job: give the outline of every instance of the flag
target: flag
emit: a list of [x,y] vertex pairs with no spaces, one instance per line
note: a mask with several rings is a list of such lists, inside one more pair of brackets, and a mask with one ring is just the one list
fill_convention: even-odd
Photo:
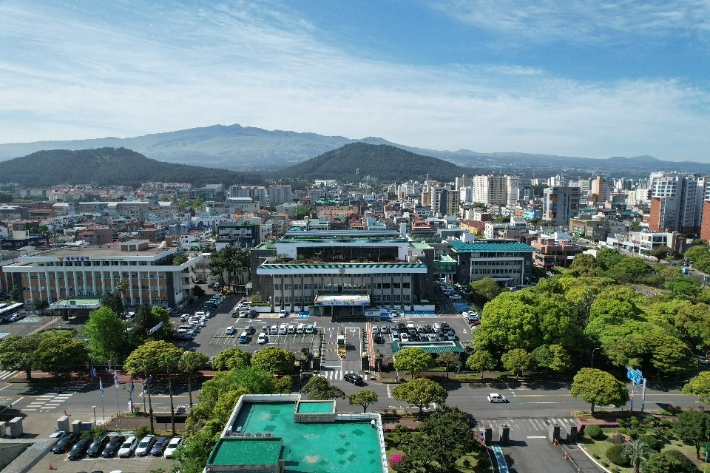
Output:
[[102,399],[104,395],[104,390],[103,388],[102,381],[100,378],[99,382],[99,386]]
[[90,370],[90,375],[93,379],[94,378],[97,376],[96,368],[92,367]]
[[132,400],[132,396],[134,389],[134,385],[133,378],[131,378],[131,382],[129,396]]
[[144,383],[147,384],[151,384],[153,382],[154,376],[155,375],[150,375],[146,382]]
[[119,387],[118,370],[114,370],[114,383],[116,387]]

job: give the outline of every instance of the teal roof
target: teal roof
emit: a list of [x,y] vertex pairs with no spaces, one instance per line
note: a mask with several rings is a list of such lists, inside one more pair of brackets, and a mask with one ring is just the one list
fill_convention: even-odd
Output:
[[426,268],[426,265],[422,263],[352,263],[342,264],[338,263],[330,264],[277,264],[265,263],[260,266],[266,268],[291,269],[341,269],[364,268],[380,269],[391,268]]
[[409,342],[402,344],[396,342],[390,343],[392,351],[395,354],[401,350],[408,348],[420,348],[424,351],[431,354],[436,354],[446,352],[451,352],[460,353],[465,351],[460,342],[457,341],[453,342]]
[[450,246],[452,250],[459,253],[470,252],[535,252],[534,248],[528,245],[521,243],[487,243],[483,242],[467,243],[458,240],[451,242]]

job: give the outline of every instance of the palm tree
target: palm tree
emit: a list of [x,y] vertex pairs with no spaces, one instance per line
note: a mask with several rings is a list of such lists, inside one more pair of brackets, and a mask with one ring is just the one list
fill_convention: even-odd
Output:
[[648,458],[651,452],[651,449],[648,444],[638,439],[625,447],[622,455],[629,459],[634,473],[639,473],[641,464]]

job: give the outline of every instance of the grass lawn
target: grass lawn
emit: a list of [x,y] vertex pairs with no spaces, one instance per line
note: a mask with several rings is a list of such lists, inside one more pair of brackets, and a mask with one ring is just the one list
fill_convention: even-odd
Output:
[[37,333],[37,336],[42,337],[58,337],[71,338],[75,337],[77,332],[73,329],[46,329],[48,330],[43,330]]
[[[456,464],[459,472],[464,473],[493,473],[494,471],[493,467],[489,466],[485,468],[480,468],[476,466],[480,458],[488,458],[487,451],[483,450],[483,451],[472,452],[465,455],[458,459],[457,458]],[[392,446],[391,442],[388,440],[386,434],[387,458],[391,458],[395,454],[403,454],[403,450]]]

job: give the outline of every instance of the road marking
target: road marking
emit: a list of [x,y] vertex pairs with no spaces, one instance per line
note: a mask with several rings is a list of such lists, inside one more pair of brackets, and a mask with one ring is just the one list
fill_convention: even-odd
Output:
[[25,398],[24,396],[22,397],[21,397],[12,403],[11,406],[13,406]]
[[393,398],[391,391],[391,387],[388,383],[387,388],[387,390],[388,398]]
[[528,436],[525,438],[530,439],[545,439],[548,437],[544,436]]
[[[557,404],[560,402],[550,401],[523,401],[518,404]],[[523,397],[522,395],[519,397]]]

